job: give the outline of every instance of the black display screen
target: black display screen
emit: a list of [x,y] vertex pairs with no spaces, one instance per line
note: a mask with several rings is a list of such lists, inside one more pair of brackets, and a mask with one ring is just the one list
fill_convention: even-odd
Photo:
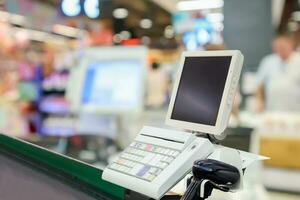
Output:
[[172,113],[170,118],[176,120],[208,125],[215,126],[221,101],[232,57],[230,56],[216,56],[214,57],[186,57],[184,63],[183,69]]

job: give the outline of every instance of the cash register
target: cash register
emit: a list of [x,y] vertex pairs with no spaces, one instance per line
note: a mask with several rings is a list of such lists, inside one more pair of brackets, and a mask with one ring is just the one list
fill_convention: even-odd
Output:
[[232,106],[237,88],[244,58],[240,51],[236,50],[229,50],[225,51],[205,51],[185,52],[182,54],[181,61],[174,87],[166,118],[166,123],[171,128],[161,128],[144,126],[134,141],[104,170],[102,178],[113,183],[155,199],[160,199],[176,184],[186,176],[191,171],[195,161],[208,158],[215,158],[219,160],[222,157],[227,157],[229,161],[234,155],[238,154],[238,162],[233,161],[230,166],[234,165],[242,177],[242,168],[245,167],[245,159],[240,159],[239,155],[248,154],[232,149],[232,155],[227,153],[226,156],[220,156],[220,155],[229,149],[215,144],[216,142],[225,138],[224,132],[228,123]]

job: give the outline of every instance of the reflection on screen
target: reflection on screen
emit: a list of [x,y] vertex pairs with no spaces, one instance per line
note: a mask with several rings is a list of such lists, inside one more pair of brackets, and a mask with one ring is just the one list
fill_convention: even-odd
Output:
[[177,95],[175,101],[171,118],[172,119],[189,122],[214,126],[216,123],[218,113],[229,68],[231,60],[230,56],[221,56],[216,57],[186,57],[185,60],[180,82],[178,88]]
[[119,60],[115,61],[102,61],[96,62],[89,64],[86,74],[83,91],[82,98],[82,104],[94,106],[99,108],[110,109],[108,108],[117,109],[129,109],[136,108],[140,103],[141,94],[143,82],[143,72],[142,65],[141,61],[137,60]]

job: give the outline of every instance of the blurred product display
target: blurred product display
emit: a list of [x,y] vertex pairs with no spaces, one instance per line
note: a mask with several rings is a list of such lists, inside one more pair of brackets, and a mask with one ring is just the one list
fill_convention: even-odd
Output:
[[[300,142],[299,131],[300,115],[297,113],[288,113],[290,112],[281,113],[276,112],[274,113],[267,113],[262,117],[262,121],[259,127],[256,131],[257,139],[259,143],[259,152],[265,155],[272,157],[272,159],[268,161],[265,161],[265,166],[264,171],[265,175],[263,181],[267,188],[281,190],[292,192],[300,192],[299,183],[300,162],[299,158],[300,148],[299,149]],[[280,179],[274,179],[273,181],[269,181],[271,177],[280,177]]]

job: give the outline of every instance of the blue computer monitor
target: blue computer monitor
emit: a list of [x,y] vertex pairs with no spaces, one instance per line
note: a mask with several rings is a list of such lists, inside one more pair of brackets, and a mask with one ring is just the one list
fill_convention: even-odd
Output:
[[120,60],[98,61],[94,61],[88,64],[83,85],[81,96],[81,103],[83,106],[87,106],[95,108],[99,110],[121,110],[134,109],[140,105],[140,98],[143,85],[143,63],[139,60],[135,60],[132,59],[128,60]]
[[144,105],[144,91],[146,66],[147,52],[145,47],[104,47],[100,48],[94,48],[86,51],[79,67],[71,74],[70,87],[68,87],[67,96],[71,104],[71,108],[75,111],[89,113],[105,113],[120,114],[118,113],[141,111]]

